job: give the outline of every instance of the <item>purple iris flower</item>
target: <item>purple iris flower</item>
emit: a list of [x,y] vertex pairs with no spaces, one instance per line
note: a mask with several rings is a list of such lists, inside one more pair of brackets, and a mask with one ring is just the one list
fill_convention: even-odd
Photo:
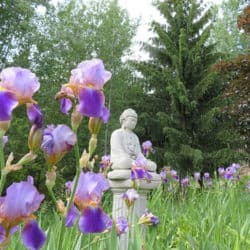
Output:
[[167,171],[164,169],[162,169],[159,175],[160,175],[163,185],[164,184],[168,182],[167,175]]
[[100,164],[100,168],[104,170],[105,169],[109,168],[111,166],[110,155],[105,155],[103,156],[102,156]]
[[77,68],[71,71],[71,75],[70,82],[77,85],[87,86],[91,85],[95,87],[97,89],[102,89],[105,83],[110,79],[112,75],[111,72],[105,70],[102,60],[98,59],[93,59],[91,60],[87,60],[80,63],[77,67]]
[[98,117],[102,119],[105,124],[108,120],[110,115],[109,111],[105,106],[105,97],[102,91],[98,89],[87,87],[79,90],[79,105],[78,110],[81,115],[89,117]]
[[[10,121],[11,119],[11,115],[13,110],[18,104],[18,102],[13,94],[9,92],[4,90],[0,90],[0,123],[3,121]],[[0,87],[1,89],[1,85]],[[0,128],[1,130],[1,126]]]
[[177,182],[179,179],[179,178],[177,174],[177,171],[175,170],[171,170],[170,173],[171,177],[175,179]]
[[126,233],[128,230],[128,222],[126,218],[124,217],[118,217],[116,222],[115,225],[117,235],[120,236],[122,234]]
[[127,206],[127,207],[131,207],[134,203],[136,199],[137,200],[139,197],[139,195],[135,189],[129,189],[124,193],[122,195],[122,199],[124,199]]
[[1,82],[0,83],[0,87],[2,87],[15,95],[15,97],[19,103],[20,104],[29,103],[33,103],[32,97],[35,92],[40,88],[40,84],[35,74],[33,73],[29,70],[24,68],[18,67],[8,67],[10,68],[3,69],[0,75]]
[[[103,175],[99,173],[98,174],[90,172],[84,173],[82,172],[80,175],[74,198],[74,202],[77,207],[81,212],[79,223],[79,228],[81,232],[86,233],[95,233],[102,232],[106,230],[109,230],[112,224],[112,220],[104,213],[101,207],[101,201],[104,190],[105,192],[109,187],[107,179],[105,179]],[[72,226],[78,217],[75,207],[71,207],[66,219],[66,226]]]
[[218,169],[218,173],[220,177],[224,177],[225,171],[226,170],[222,167],[219,167]]
[[148,154],[152,152],[153,152],[152,144],[153,143],[149,140],[146,141],[142,143],[143,154],[146,156],[150,155]]
[[50,165],[54,165],[60,160],[61,160],[65,153],[71,150],[75,144],[77,139],[75,134],[74,133],[68,126],[64,125],[59,125],[55,126],[53,125],[49,125],[44,131],[43,137],[43,141],[41,147],[45,154],[47,161]]
[[203,178],[205,181],[209,181],[210,179],[210,175],[207,171],[206,174],[205,172]]
[[27,181],[23,181],[18,183],[14,183],[9,187],[7,188],[5,197],[0,197],[0,212],[1,230],[0,244],[7,240],[16,228],[20,223],[24,223],[25,225],[22,231],[22,239],[25,246],[29,249],[40,249],[44,243],[46,239],[45,233],[38,227],[37,223],[34,219],[33,213],[38,210],[41,203],[44,198],[44,195],[39,193],[33,184],[33,178],[29,176]]
[[189,186],[190,182],[189,183],[189,178],[187,177],[183,178],[181,181],[181,185],[182,187],[186,187]]
[[131,170],[131,174],[130,179],[133,180],[140,179],[144,179],[144,178],[149,181],[152,179],[152,175],[147,171],[147,159],[142,155],[144,154],[139,154],[136,159],[132,164]]
[[194,175],[194,179],[195,181],[199,181],[200,179],[200,172],[195,172]]
[[155,225],[159,224],[160,221],[158,217],[154,215],[147,209],[146,209],[143,215],[139,218],[139,222],[137,223],[141,224],[150,225],[156,226]]

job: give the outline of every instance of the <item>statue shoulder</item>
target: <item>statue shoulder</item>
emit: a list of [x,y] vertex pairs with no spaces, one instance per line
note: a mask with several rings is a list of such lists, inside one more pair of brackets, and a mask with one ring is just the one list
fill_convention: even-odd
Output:
[[119,129],[117,129],[112,132],[111,136],[114,137],[115,135],[115,137],[123,134],[124,132],[121,128]]

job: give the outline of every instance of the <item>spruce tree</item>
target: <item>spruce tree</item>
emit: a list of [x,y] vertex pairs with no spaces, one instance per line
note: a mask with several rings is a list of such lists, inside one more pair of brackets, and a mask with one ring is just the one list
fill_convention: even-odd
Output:
[[224,166],[239,159],[240,155],[238,151],[241,145],[241,140],[232,130],[232,122],[231,117],[222,112],[222,108],[229,100],[221,98],[221,94],[226,85],[211,68],[219,56],[214,53],[214,45],[207,42],[211,28],[211,11],[198,0],[166,0],[155,2],[156,6],[165,20],[165,23],[152,22],[151,28],[154,33],[150,43],[143,45],[150,55],[150,60],[145,62],[135,64],[137,69],[142,73],[146,95],[147,105],[141,108],[143,112],[142,117],[146,117],[147,121],[146,126],[152,124],[144,131],[153,131],[151,139],[160,152],[164,152],[164,164],[180,171],[181,176],[196,170],[211,171],[220,166]]

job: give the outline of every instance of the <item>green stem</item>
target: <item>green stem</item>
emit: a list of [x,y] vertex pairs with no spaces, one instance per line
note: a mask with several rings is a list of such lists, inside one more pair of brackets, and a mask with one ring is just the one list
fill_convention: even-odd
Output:
[[49,194],[50,195],[53,202],[57,210],[57,201],[55,197],[54,193],[51,187],[47,186],[47,187]]
[[5,164],[4,156],[3,147],[3,137],[1,137],[0,140],[0,166],[1,172],[0,187],[0,195],[1,195],[5,184],[7,173],[6,174],[4,170]]
[[[76,175],[75,177],[73,189],[71,193],[70,198],[67,204],[66,211],[66,217],[73,201],[74,196],[76,191],[77,186],[81,171],[79,161],[80,161],[79,146],[77,141],[74,147],[76,162]],[[65,223],[66,218],[63,218],[62,221],[60,229],[60,231],[58,243],[58,248],[56,249],[60,250],[64,248],[62,248],[63,234],[63,230]],[[77,132],[75,131],[74,131],[75,133]]]

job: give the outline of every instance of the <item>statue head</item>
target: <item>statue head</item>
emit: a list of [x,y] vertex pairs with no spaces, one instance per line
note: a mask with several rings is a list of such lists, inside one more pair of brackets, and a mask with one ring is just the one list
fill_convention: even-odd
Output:
[[137,113],[132,109],[127,109],[125,110],[124,110],[122,114],[120,116],[120,123],[122,127],[123,128],[127,129],[132,130],[134,129],[137,123]]

